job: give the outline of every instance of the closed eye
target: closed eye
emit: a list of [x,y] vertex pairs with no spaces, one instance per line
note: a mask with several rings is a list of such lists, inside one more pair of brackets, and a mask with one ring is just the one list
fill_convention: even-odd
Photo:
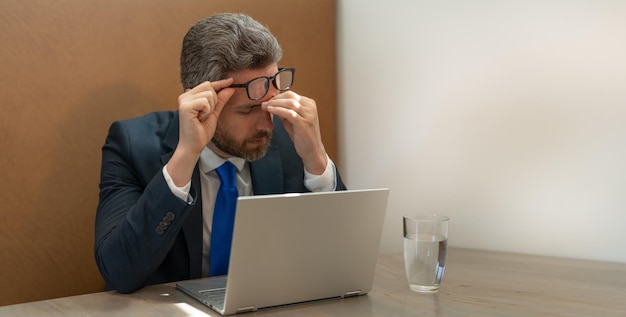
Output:
[[245,114],[249,114],[258,107],[260,110],[260,104],[258,105],[254,105],[243,107],[241,108],[239,112]]

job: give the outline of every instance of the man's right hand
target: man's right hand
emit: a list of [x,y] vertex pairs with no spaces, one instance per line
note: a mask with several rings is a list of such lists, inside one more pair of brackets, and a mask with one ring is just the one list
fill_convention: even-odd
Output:
[[222,80],[213,82],[204,82],[180,95],[178,99],[179,105],[179,143],[171,159],[167,165],[168,172],[177,186],[183,186],[188,183],[191,178],[193,171],[202,151],[209,143],[213,137],[217,125],[217,121],[224,106],[236,91],[228,87],[234,82],[232,78]]

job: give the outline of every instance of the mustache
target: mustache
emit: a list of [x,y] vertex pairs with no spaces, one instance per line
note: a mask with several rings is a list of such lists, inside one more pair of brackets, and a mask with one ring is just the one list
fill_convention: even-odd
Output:
[[267,138],[271,138],[273,132],[264,130],[263,131],[259,131],[247,140],[249,141],[253,141],[258,139]]

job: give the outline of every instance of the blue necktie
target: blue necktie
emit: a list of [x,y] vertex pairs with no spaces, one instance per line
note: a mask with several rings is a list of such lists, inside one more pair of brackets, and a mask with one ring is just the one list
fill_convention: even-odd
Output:
[[213,218],[210,248],[210,265],[209,276],[227,275],[232,240],[235,212],[238,194],[236,184],[236,167],[231,163],[227,161],[215,170],[221,181],[216,200]]

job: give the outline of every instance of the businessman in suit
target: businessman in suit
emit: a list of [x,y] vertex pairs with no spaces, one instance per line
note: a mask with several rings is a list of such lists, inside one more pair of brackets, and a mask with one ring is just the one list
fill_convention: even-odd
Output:
[[201,20],[189,30],[184,39],[180,62],[182,83],[185,91],[178,97],[178,110],[151,113],[141,117],[113,123],[103,147],[99,202],[95,226],[95,259],[108,288],[127,294],[147,285],[174,281],[210,275],[211,251],[215,201],[220,181],[216,169],[227,161],[236,167],[236,185],[239,196],[297,192],[346,190],[334,164],[327,154],[321,139],[316,105],[315,101],[290,90],[296,69],[277,67],[283,53],[276,39],[265,27],[246,15],[225,13],[211,16]]

